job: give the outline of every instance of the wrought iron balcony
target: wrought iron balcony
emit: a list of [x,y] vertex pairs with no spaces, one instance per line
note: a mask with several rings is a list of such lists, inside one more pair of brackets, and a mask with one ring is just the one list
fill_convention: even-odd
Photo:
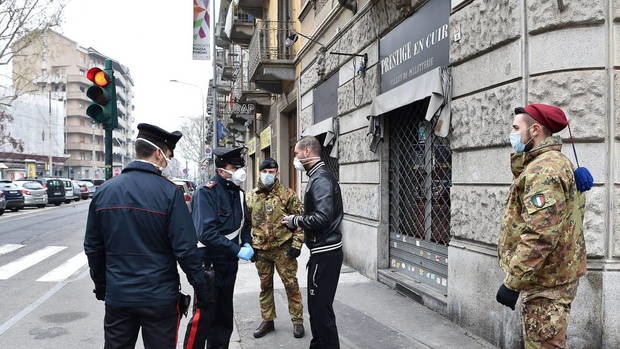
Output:
[[231,42],[239,45],[246,46],[250,44],[255,28],[255,17],[247,13],[240,8],[232,4],[229,9],[229,12],[226,19],[226,26],[227,35]]
[[292,22],[268,21],[257,21],[256,29],[249,46],[249,51],[248,72],[250,80],[255,82],[259,86],[273,93],[280,93],[282,81],[295,81],[294,53],[292,47],[288,47],[285,43],[288,36],[292,28]]

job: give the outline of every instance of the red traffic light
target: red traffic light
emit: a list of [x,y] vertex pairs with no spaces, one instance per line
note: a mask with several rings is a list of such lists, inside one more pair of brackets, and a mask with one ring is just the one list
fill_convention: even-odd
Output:
[[107,86],[109,84],[110,80],[109,76],[102,70],[96,67],[94,68],[89,69],[86,75],[87,78],[98,86],[103,87]]

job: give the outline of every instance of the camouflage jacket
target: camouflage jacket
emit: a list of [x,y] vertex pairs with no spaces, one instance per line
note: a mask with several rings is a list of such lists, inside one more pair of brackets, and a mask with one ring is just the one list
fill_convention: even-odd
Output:
[[507,274],[504,284],[511,289],[521,291],[529,291],[553,288],[577,281],[586,271],[586,253],[583,232],[583,225],[585,206],[585,195],[577,190],[573,173],[574,167],[568,158],[560,152],[562,145],[560,137],[550,137],[529,152],[512,155],[512,170],[514,177],[505,208],[498,245],[499,264]]
[[293,233],[281,224],[283,217],[287,215],[301,215],[303,212],[303,206],[294,191],[283,186],[277,180],[270,190],[259,183],[259,186],[251,191],[247,198],[247,204],[251,212],[252,222],[252,246],[257,249],[262,250],[267,250],[279,247],[288,241],[292,239],[292,247],[301,249],[303,242],[303,231]]

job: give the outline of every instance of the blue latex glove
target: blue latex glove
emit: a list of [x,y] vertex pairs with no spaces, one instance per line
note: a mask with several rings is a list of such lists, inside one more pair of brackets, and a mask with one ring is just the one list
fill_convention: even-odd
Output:
[[249,244],[245,243],[243,247],[241,247],[237,256],[242,259],[248,261],[251,259],[254,254],[254,252],[252,248]]

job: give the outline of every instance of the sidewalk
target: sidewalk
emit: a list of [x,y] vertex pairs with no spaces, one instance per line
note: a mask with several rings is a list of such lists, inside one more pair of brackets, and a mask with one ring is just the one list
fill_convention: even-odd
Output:
[[[465,331],[442,316],[408,298],[400,295],[395,291],[382,284],[367,278],[348,267],[343,266],[334,306],[342,348],[379,348],[383,349],[410,348],[457,348],[461,349],[494,348],[489,344]],[[301,339],[295,339],[292,334],[292,326],[289,317],[285,290],[279,278],[274,281],[276,306],[278,317],[275,321],[276,331],[258,339],[253,338],[252,333],[261,321],[258,299],[259,290],[259,280],[254,264],[246,262],[240,263],[235,292],[235,312],[236,328],[230,348],[270,348],[307,348],[310,342],[311,334],[306,303],[306,271],[305,266],[309,256],[308,250],[304,247],[299,263],[298,277],[304,300],[304,309],[306,336]]]

